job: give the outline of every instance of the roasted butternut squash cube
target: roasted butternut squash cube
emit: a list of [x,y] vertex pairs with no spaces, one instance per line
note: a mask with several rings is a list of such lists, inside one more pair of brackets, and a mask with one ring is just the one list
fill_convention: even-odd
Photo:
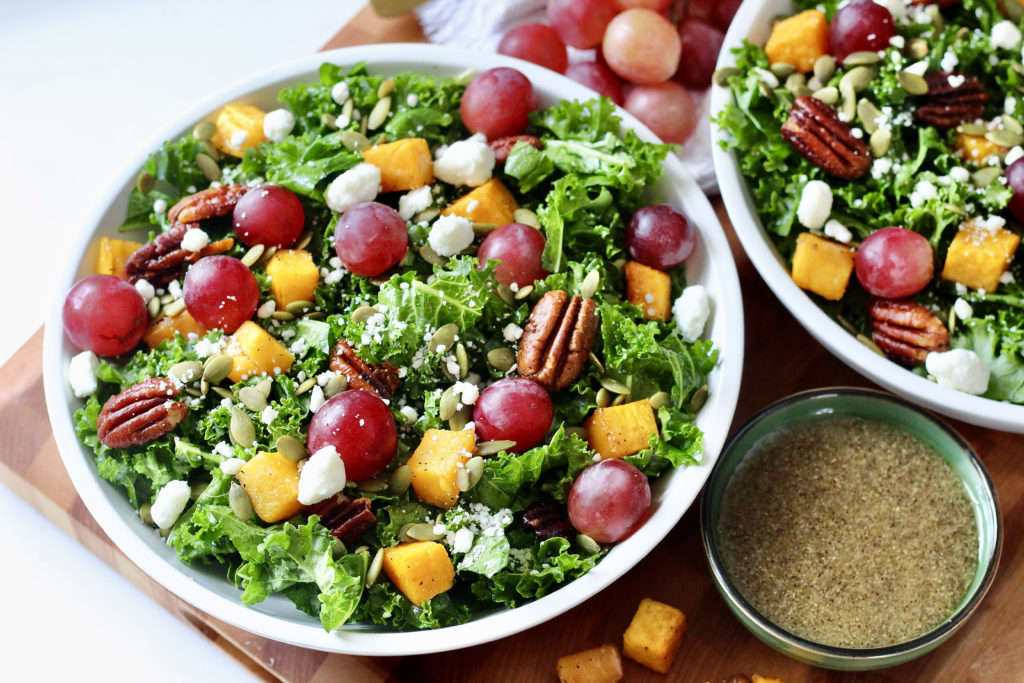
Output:
[[382,569],[395,586],[413,603],[418,606],[451,588],[454,580],[454,568],[445,547],[439,543],[431,541],[409,542],[384,549]]
[[444,509],[450,509],[457,502],[459,491],[456,482],[458,470],[472,457],[475,446],[475,432],[471,430],[456,431],[428,429],[407,463],[412,471],[411,485],[419,498],[423,501]]
[[986,166],[989,158],[993,156],[1003,159],[1010,148],[998,145],[983,136],[968,135],[961,133],[957,133],[955,147],[965,159],[971,161],[980,166]]
[[804,73],[811,71],[816,60],[827,53],[829,48],[828,25],[825,15],[819,10],[809,10],[780,21],[775,24],[768,40],[765,45],[765,51],[771,64],[787,63],[796,67],[797,71]]
[[245,150],[256,146],[266,140],[263,130],[265,112],[257,107],[249,105],[228,104],[220,111],[215,122],[217,130],[211,140],[214,146],[223,153],[240,158],[244,156]]
[[294,360],[294,355],[279,341],[254,322],[246,321],[235,332],[228,343],[226,352],[234,358],[234,366],[228,377],[233,383],[247,378],[265,373],[268,377],[288,372]]
[[156,348],[165,340],[174,338],[175,333],[180,334],[187,339],[191,333],[199,337],[204,336],[208,331],[194,319],[186,309],[181,312],[174,316],[165,316],[150,325],[142,338],[150,349]]
[[298,513],[303,507],[298,498],[298,487],[299,477],[298,464],[275,452],[260,452],[241,467],[236,477],[249,496],[256,514],[265,522],[272,523],[287,519]]
[[1020,236],[1005,228],[972,218],[963,224],[950,244],[942,274],[943,279],[960,283],[972,289],[982,289],[988,292],[994,292],[1000,284],[1000,278],[1012,262],[1020,241]]
[[781,679],[765,677],[755,673],[752,676],[752,683],[785,683]]
[[557,660],[556,670],[560,683],[614,683],[621,680],[624,674],[620,655],[617,647],[613,643],[604,645],[564,656]]
[[632,304],[642,309],[645,319],[668,320],[671,316],[671,278],[666,272],[632,261],[625,263],[624,271],[626,280],[627,300]]
[[281,309],[296,301],[312,301],[319,279],[319,272],[309,252],[305,250],[285,249],[276,251],[266,264],[266,273],[270,279],[270,290],[276,302],[277,308]]
[[643,400],[597,409],[583,424],[590,448],[600,455],[601,459],[620,458],[634,454],[648,447],[651,436],[658,434],[657,422],[649,400]]
[[675,607],[653,600],[645,598],[641,602],[628,627],[623,636],[623,655],[659,673],[668,673],[685,634],[686,626],[684,613]]
[[143,245],[140,242],[112,239],[105,236],[100,239],[96,261],[95,270],[96,274],[105,274],[124,278],[124,266],[131,254]]
[[381,192],[391,192],[412,190],[434,183],[433,164],[430,148],[424,138],[409,138],[371,147],[363,151],[364,161],[378,167],[381,172]]
[[492,178],[485,183],[474,189],[441,211],[441,215],[458,215],[474,222],[495,224],[499,226],[514,222],[514,212],[519,207],[514,197],[498,179]]
[[794,253],[791,276],[797,286],[815,293],[829,300],[840,300],[845,293],[854,266],[855,250],[851,247],[813,234],[805,231],[797,237],[796,249]]

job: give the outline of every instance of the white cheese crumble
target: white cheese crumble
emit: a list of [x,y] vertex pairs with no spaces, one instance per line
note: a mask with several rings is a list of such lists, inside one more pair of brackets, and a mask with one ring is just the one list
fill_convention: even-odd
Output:
[[459,401],[464,405],[470,405],[475,404],[480,394],[479,388],[475,385],[471,383],[462,381],[456,381],[452,387],[453,393],[459,396]]
[[276,409],[268,405],[262,411],[260,415],[260,419],[264,424],[269,425],[278,417],[279,413]]
[[957,166],[951,169],[949,175],[952,180],[959,184],[964,184],[970,180],[970,173],[966,168]]
[[847,244],[852,241],[853,236],[850,230],[844,225],[838,221],[833,219],[826,222],[824,229],[825,235],[841,243]]
[[952,50],[947,50],[941,59],[940,66],[943,71],[953,71],[959,63],[958,57],[956,55]]
[[958,297],[954,303],[953,308],[954,313],[959,320],[965,320],[973,317],[973,309],[969,302],[963,299]]
[[983,394],[987,389],[989,381],[990,371],[975,351],[964,349],[954,349],[946,352],[930,352],[926,358],[926,368],[929,374],[933,376],[939,385],[969,394],[978,395]]
[[330,183],[325,192],[325,201],[332,210],[340,213],[357,204],[374,200],[379,192],[381,183],[381,173],[378,167],[368,163],[360,163],[342,174]]
[[519,340],[523,333],[523,328],[522,328],[514,323],[507,323],[502,330],[502,334],[505,341],[510,342],[514,342]]
[[263,303],[257,310],[257,318],[264,319],[271,317],[276,310],[276,301],[272,299]]
[[311,414],[315,414],[320,407],[322,407],[326,400],[323,390],[320,386],[314,386],[310,392],[310,396],[309,409]]
[[409,423],[413,423],[417,421],[419,416],[415,408],[407,405],[402,407],[399,411],[408,421]]
[[179,480],[172,480],[161,489],[151,507],[151,517],[160,529],[170,529],[184,510],[190,498],[191,490],[187,482]]
[[710,300],[704,287],[700,285],[690,285],[684,289],[680,296],[676,299],[673,305],[673,315],[677,325],[684,339],[689,342],[693,342],[700,338],[710,314]]
[[833,198],[830,186],[825,182],[818,180],[812,180],[807,183],[802,190],[800,202],[797,211],[797,216],[800,223],[809,229],[817,229],[823,227],[831,212]]
[[992,27],[991,34],[991,43],[993,47],[1009,50],[1013,50],[1020,44],[1022,37],[1022,33],[1012,21],[1004,20],[997,23]]
[[954,88],[958,88],[963,85],[966,81],[966,77],[964,75],[956,74],[952,74],[947,77],[947,82],[949,86]]
[[96,391],[98,384],[96,376],[99,361],[94,352],[86,350],[76,355],[70,360],[68,372],[68,380],[74,394],[77,398],[83,398]]
[[242,147],[246,142],[248,138],[248,133],[244,130],[236,130],[231,136],[230,140],[230,144],[234,147]]
[[[230,458],[234,456],[234,449],[230,444],[224,441],[220,441],[214,447],[214,452],[226,458]],[[230,409],[230,400],[228,406]]]
[[167,204],[166,200],[162,199],[156,199],[153,204],[153,209],[154,213],[159,214],[163,214],[167,209]]
[[428,236],[428,242],[430,246],[438,255],[448,257],[459,253],[472,244],[474,237],[472,221],[454,214],[440,217],[435,221]]
[[416,214],[430,207],[432,202],[431,186],[427,185],[403,194],[399,199],[399,213],[403,219],[407,221],[411,220]]
[[418,103],[418,97],[415,93],[411,93],[406,97],[406,102],[407,106],[412,107],[416,107]]
[[1015,146],[1007,152],[1004,158],[1004,164],[1008,167],[1018,160],[1024,157],[1024,149],[1020,146]]
[[331,98],[339,105],[343,105],[348,100],[350,93],[348,85],[343,81],[335,84],[331,90]]
[[141,295],[143,299],[147,304],[155,295],[155,289],[151,283],[144,279],[139,279],[134,285],[137,292]]
[[777,76],[772,72],[760,67],[755,67],[753,70],[759,77],[761,81],[765,82],[770,88],[777,88],[781,85]]
[[191,228],[185,232],[181,242],[181,247],[187,251],[194,252],[199,252],[210,244],[210,239],[207,233],[203,230],[199,228]]
[[312,455],[303,465],[300,474],[298,485],[298,501],[304,505],[310,505],[324,500],[340,492],[344,488],[346,481],[346,471],[344,463],[334,446],[329,445],[322,448]]
[[295,125],[295,117],[289,110],[282,108],[268,112],[265,116],[263,126],[263,131],[266,138],[272,142],[279,143],[283,141],[292,131]]
[[175,298],[181,298],[183,294],[182,287],[180,281],[175,280],[168,284],[167,290],[168,294]]
[[873,161],[871,171],[872,176],[876,179],[880,179],[891,171],[893,167],[892,161],[884,157],[877,158]]
[[934,184],[927,180],[921,180],[916,185],[910,196],[910,200],[912,207],[917,208],[921,206],[927,201],[937,199],[938,196],[937,189]]
[[433,163],[434,174],[438,179],[451,184],[475,187],[483,184],[491,178],[495,162],[494,152],[486,143],[486,139],[481,136],[474,136],[466,140],[458,141],[447,147]]
[[219,466],[222,473],[228,476],[236,476],[246,461],[240,458],[232,457],[223,461]]
[[472,547],[474,539],[474,533],[469,529],[464,527],[455,532],[452,547],[453,552],[460,553],[467,553]]
[[922,60],[906,67],[904,70],[917,76],[924,77],[927,72],[929,65],[928,60]]

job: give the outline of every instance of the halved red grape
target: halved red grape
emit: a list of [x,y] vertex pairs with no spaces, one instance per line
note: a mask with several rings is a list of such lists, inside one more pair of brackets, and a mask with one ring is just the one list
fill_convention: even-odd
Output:
[[528,225],[517,223],[511,223],[500,227],[489,234],[480,245],[477,256],[479,268],[483,268],[489,258],[500,262],[495,271],[495,279],[502,284],[523,287],[530,285],[536,280],[545,278],[549,274],[541,265],[541,258],[546,242],[544,236],[536,229]]
[[224,255],[214,255],[202,258],[188,269],[184,280],[183,293],[186,307],[194,319],[207,329],[220,329],[231,334],[244,322],[252,318],[259,304],[259,288],[253,272],[236,258]]
[[128,352],[138,344],[145,332],[148,319],[145,302],[135,288],[125,280],[112,275],[91,275],[75,283],[66,296],[62,311],[62,320],[66,334],[74,345],[84,350],[89,350],[100,356],[116,356]]
[[626,98],[625,108],[644,123],[661,139],[670,143],[684,143],[694,131],[697,121],[696,106],[692,97],[685,87],[674,81],[665,82],[649,85],[639,85],[632,88]]
[[1008,204],[1008,209],[1015,219],[1019,221],[1024,221],[1024,157],[1018,159],[1008,166],[1004,173],[1008,187],[1013,191],[1013,195]]
[[585,468],[577,477],[571,488],[568,500],[568,510],[570,521],[575,528],[600,543],[611,543],[623,540],[636,531],[645,521],[650,511],[651,493],[647,477],[635,466],[618,459],[606,459]]
[[677,69],[681,52],[681,41],[675,28],[662,14],[646,9],[629,9],[614,17],[608,25],[602,41],[602,53],[610,68],[622,78],[638,84],[652,84],[668,80]]
[[327,446],[334,446],[344,463],[347,478],[353,481],[362,481],[373,477],[385,468],[396,454],[398,442],[397,429],[390,409],[379,397],[366,391],[348,390],[335,395],[320,407],[312,417],[307,434],[307,451],[312,454]]
[[241,241],[248,246],[262,244],[266,246],[287,247],[293,245],[302,232],[304,225],[304,211],[301,203],[295,194],[282,186],[266,185],[247,192],[236,205],[233,211],[233,226]]
[[643,207],[634,213],[628,221],[625,232],[626,247],[633,259],[652,268],[667,270],[679,264],[691,254],[696,244],[696,231],[689,223],[685,215],[673,206],[666,204],[656,204]]
[[568,58],[565,45],[554,30],[550,26],[537,22],[532,22],[512,28],[504,35],[498,45],[497,52],[506,55],[523,59],[563,74],[568,64]]
[[347,209],[338,220],[334,236],[335,249],[344,266],[353,273],[366,277],[374,277],[392,269],[404,256],[408,247],[408,230],[404,219],[393,208],[377,202],[364,202]]
[[496,67],[480,73],[467,87],[461,100],[460,111],[464,124],[472,133],[483,133],[489,140],[522,132],[529,124],[528,115],[537,108],[536,96],[532,84],[527,77],[516,69],[505,67]]
[[726,32],[729,27],[731,22],[743,0],[712,0],[713,6],[713,24],[718,27],[721,31]]
[[590,49],[600,44],[607,26],[617,12],[612,0],[548,0],[547,15],[553,29],[565,44],[580,49]]
[[900,227],[889,227],[877,231],[868,236],[857,249],[855,257],[855,269],[858,281],[870,293],[876,296],[888,298],[901,298],[916,294],[930,282],[934,272],[933,253],[931,245],[923,235]]
[[614,0],[614,4],[619,11],[634,8],[641,8],[653,10],[659,12],[664,12],[672,4],[672,0]]
[[673,78],[688,88],[698,90],[711,86],[711,79],[724,39],[724,33],[713,26],[699,19],[687,17],[681,21],[678,28],[682,45],[682,53],[678,69]]
[[551,426],[553,418],[553,406],[550,396],[537,382],[523,378],[505,378],[491,384],[481,393],[474,406],[473,421],[480,441],[509,440],[516,442],[516,446],[508,450],[512,452],[521,453],[540,443],[545,437]]
[[580,62],[570,65],[565,72],[566,76],[590,88],[599,94],[607,97],[620,106],[623,104],[623,82],[607,65],[596,62]]
[[862,51],[877,51],[887,48],[890,40],[896,33],[892,15],[889,10],[872,0],[857,0],[839,8],[829,25],[829,51],[840,62],[850,53]]

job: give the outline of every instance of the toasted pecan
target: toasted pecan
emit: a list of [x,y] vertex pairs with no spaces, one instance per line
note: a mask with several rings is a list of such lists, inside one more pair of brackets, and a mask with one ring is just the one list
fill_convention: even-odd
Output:
[[814,97],[802,96],[797,98],[789,111],[789,117],[782,125],[781,132],[784,138],[806,159],[833,176],[845,179],[855,179],[865,174],[871,166],[871,158],[867,147],[863,140],[854,136],[851,127],[839,119],[837,113],[829,106]]
[[870,301],[868,312],[874,328],[872,339],[889,359],[906,366],[923,365],[929,352],[945,351],[950,348],[948,331],[941,321],[924,307],[912,301],[904,299],[897,300],[891,299],[875,298]]
[[251,189],[248,185],[234,184],[211,188],[188,195],[182,198],[168,210],[167,216],[170,223],[194,223],[215,217],[227,215],[232,212],[239,199]]
[[387,363],[376,365],[369,364],[357,355],[353,347],[347,340],[339,339],[332,350],[329,362],[330,369],[346,377],[349,388],[371,392],[385,399],[390,399],[401,384],[397,369]]
[[97,418],[97,434],[101,442],[112,448],[124,448],[146,444],[168,433],[184,420],[188,413],[188,408],[185,403],[174,400],[179,390],[169,378],[155,377],[137,383],[107,400]]
[[943,129],[953,128],[961,123],[973,121],[982,117],[990,95],[981,81],[972,75],[958,72],[938,72],[924,76],[928,86],[928,92],[916,98],[919,103],[914,116],[921,122]]
[[536,381],[550,391],[559,391],[568,387],[582,374],[597,335],[599,320],[594,301],[575,295],[570,298],[564,290],[553,290],[544,294],[534,307],[521,338],[517,359],[519,375]]

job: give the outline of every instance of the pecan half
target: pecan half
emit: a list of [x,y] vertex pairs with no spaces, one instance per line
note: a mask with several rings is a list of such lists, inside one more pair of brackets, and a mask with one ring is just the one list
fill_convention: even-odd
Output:
[[347,340],[339,339],[332,350],[329,362],[330,369],[346,377],[349,389],[354,389],[371,392],[385,399],[390,399],[401,383],[397,369],[387,363],[376,365],[369,364],[358,356],[352,346]]
[[179,391],[169,378],[155,377],[137,383],[107,400],[97,418],[98,437],[102,443],[112,448],[124,448],[141,445],[152,441],[172,431],[188,414],[187,404],[173,400]]
[[198,223],[176,223],[169,229],[138,249],[129,256],[124,267],[125,276],[133,283],[143,278],[156,287],[165,287],[180,276],[186,263],[193,263],[203,256],[229,251],[234,243],[233,238],[227,238],[213,242],[198,252],[190,251],[181,247],[182,240],[189,229],[198,227]]
[[240,198],[252,188],[245,185],[235,184],[211,188],[186,196],[181,199],[168,210],[167,217],[171,223],[193,223],[215,217],[226,215],[232,211]]
[[310,512],[318,515],[320,524],[329,529],[333,535],[347,545],[355,543],[359,538],[376,524],[377,518],[371,511],[371,505],[370,500],[364,497],[353,500],[342,495],[318,503]]
[[839,119],[838,114],[829,106],[814,97],[802,96],[797,98],[789,111],[789,118],[782,124],[781,131],[784,138],[807,160],[830,174],[843,179],[855,179],[866,173],[872,163],[866,143],[861,139],[854,137],[851,127]]
[[973,121],[983,116],[989,95],[983,83],[973,75],[957,72],[938,72],[924,76],[928,86],[928,92],[918,97],[919,105],[914,114],[918,121],[944,129],[953,128],[961,123]]
[[535,503],[527,508],[522,514],[522,524],[534,533],[539,539],[544,540],[559,536],[570,540],[575,533],[575,529],[567,518],[566,513],[560,506],[552,503]]
[[542,143],[540,139],[531,135],[520,134],[501,137],[487,143],[494,153],[496,163],[501,164],[505,163],[513,147],[520,141],[525,142],[538,149],[542,149]]
[[934,351],[945,351],[950,349],[948,332],[941,321],[924,307],[912,301],[874,298],[869,304],[869,313],[874,329],[872,340],[879,346],[889,359],[906,366],[914,366],[924,364],[927,354]]
[[517,359],[519,375],[534,380],[550,391],[559,391],[568,387],[582,374],[597,334],[599,321],[594,301],[574,295],[570,298],[564,290],[552,290],[543,295],[532,311],[521,338]]

